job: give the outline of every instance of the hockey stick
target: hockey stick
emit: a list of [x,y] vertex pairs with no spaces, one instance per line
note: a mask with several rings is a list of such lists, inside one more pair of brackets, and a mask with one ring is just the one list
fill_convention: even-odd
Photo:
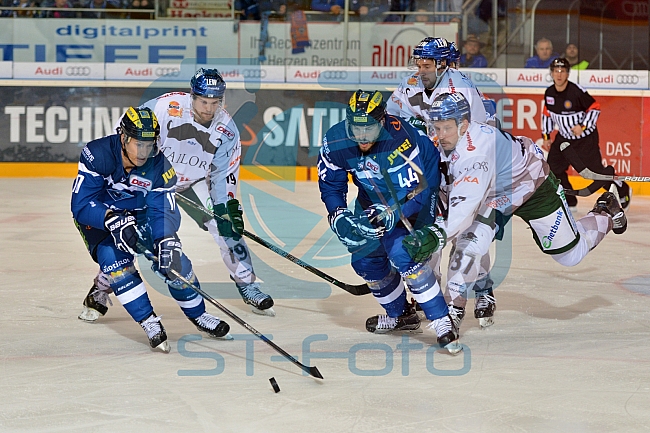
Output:
[[[250,232],[244,230],[243,235],[261,245],[312,273],[332,284],[355,296],[359,296],[369,294],[370,290],[366,284],[356,285],[352,285],[344,283],[334,278],[285,251]],[[225,219],[206,208],[196,203],[180,194],[176,194],[176,200],[186,204],[196,210],[200,211],[211,218],[219,220]]]
[[609,182],[596,180],[590,184],[586,187],[578,190],[570,189],[564,189],[564,192],[569,195],[573,195],[585,197],[593,194],[601,188],[603,188]]
[[650,182],[650,176],[628,176],[608,175],[596,173],[586,167],[582,162],[577,154],[567,141],[560,144],[560,150],[567,153],[570,157],[568,158],[573,166],[580,175],[586,179],[609,182],[618,181],[649,182]]
[[[185,287],[189,288],[201,296],[224,313],[257,337],[266,343],[287,359],[315,378],[324,379],[316,366],[307,366],[301,363],[294,357],[285,351],[262,334],[246,322],[233,313],[197,286],[172,269],[169,272],[175,277],[182,282]],[[149,251],[139,242],[138,247],[143,253],[147,259],[157,264],[159,259]]]
[[394,186],[386,169],[381,170],[382,175],[392,199],[397,206],[397,212],[400,220],[412,236],[416,239],[419,239],[415,235],[415,231],[411,224],[405,216],[399,203],[399,199],[395,190]]

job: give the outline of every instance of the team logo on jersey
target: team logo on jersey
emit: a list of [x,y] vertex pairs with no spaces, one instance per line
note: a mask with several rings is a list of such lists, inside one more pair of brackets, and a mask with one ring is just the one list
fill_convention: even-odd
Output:
[[467,149],[468,151],[472,151],[476,149],[476,147],[472,144],[472,140],[468,132],[467,136],[467,140],[468,144],[467,145]]
[[568,100],[565,100],[564,103],[564,108],[567,109],[567,110],[572,108],[572,102]]
[[234,132],[233,132],[224,125],[223,124],[219,124],[216,128],[217,131],[220,132],[232,140],[235,136]]
[[129,180],[129,184],[139,189],[143,189],[149,191],[151,190],[152,184],[151,180],[137,176],[132,176]]
[[380,169],[379,164],[375,162],[370,159],[366,159],[365,167],[369,170],[374,173],[379,173]]
[[554,105],[555,103],[554,97],[548,96],[544,99],[546,99],[546,104],[550,105]]
[[176,101],[170,101],[168,110],[167,110],[169,115],[175,117],[182,117],[182,114],[183,110],[180,106],[180,104]]

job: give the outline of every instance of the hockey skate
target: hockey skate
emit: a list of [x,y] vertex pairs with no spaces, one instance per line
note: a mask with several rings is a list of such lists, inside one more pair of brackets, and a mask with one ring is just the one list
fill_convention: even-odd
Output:
[[448,350],[450,354],[455,355],[464,349],[458,341],[459,337],[459,331],[454,322],[454,320],[450,314],[448,314],[440,318],[433,320],[427,327],[427,329],[434,330],[437,336],[437,341],[440,346]]
[[[615,193],[611,192],[606,192],[601,195],[591,212],[598,214],[599,213],[604,213],[609,215],[612,217],[613,225],[612,231],[616,234],[621,234],[625,232],[627,228],[627,220]],[[615,185],[612,185],[612,190],[615,190]]]
[[146,333],[148,337],[151,348],[160,350],[165,353],[170,353],[171,348],[167,340],[167,335],[159,317],[158,318],[153,312],[148,318],[143,320],[139,323]]
[[107,313],[109,303],[112,307],[112,302],[109,297],[109,293],[98,288],[99,287],[94,283],[83,302],[84,309],[78,317],[81,320],[88,322],[94,322]]
[[493,316],[496,309],[496,300],[491,291],[483,295],[478,295],[475,300],[474,315],[479,321],[480,329],[484,329],[494,324]]
[[622,187],[615,187],[618,195],[618,199],[623,210],[623,211],[627,211],[631,201],[632,194],[632,190],[626,182],[622,182]]
[[200,316],[189,320],[196,326],[199,331],[207,333],[211,337],[216,339],[231,340],[234,338],[229,333],[230,327],[226,322],[206,312],[205,312]]
[[373,316],[367,319],[366,324],[367,331],[372,333],[381,334],[398,331],[404,331],[412,333],[421,333],[420,326],[420,318],[416,312],[414,307],[411,304],[400,317],[394,318],[384,314]]
[[263,293],[259,288],[259,284],[255,282],[245,285],[236,284],[238,290],[245,303],[250,305],[252,312],[261,315],[271,316],[271,317],[275,316],[275,312],[273,308],[274,302],[270,295]]
[[454,324],[457,329],[460,329],[462,321],[464,317],[465,313],[465,308],[457,306],[454,305],[450,303],[448,306],[449,314]]

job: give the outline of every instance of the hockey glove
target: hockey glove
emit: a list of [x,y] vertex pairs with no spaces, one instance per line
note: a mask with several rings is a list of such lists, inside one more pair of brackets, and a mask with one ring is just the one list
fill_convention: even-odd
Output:
[[222,218],[217,218],[217,226],[219,234],[224,237],[232,238],[237,242],[240,238],[244,231],[243,211],[238,199],[231,199],[224,203],[220,203],[215,206],[215,214]]
[[154,252],[158,259],[158,271],[169,280],[173,282],[177,278],[172,271],[180,274],[182,270],[182,264],[181,260],[182,252],[182,244],[176,235],[172,235],[155,241],[154,246]]
[[366,243],[368,239],[373,240],[379,239],[383,234],[385,229],[383,227],[379,228],[374,228],[368,224],[365,224],[347,208],[337,208],[328,215],[328,220],[332,229],[343,244],[348,248],[360,246]]
[[421,131],[426,135],[427,133],[427,124],[425,120],[419,118],[413,117],[411,117],[408,121],[409,125],[410,124],[417,129]]
[[121,251],[134,255],[136,255],[137,247],[138,235],[135,216],[127,211],[116,213],[109,211],[104,220],[105,227],[111,234],[114,240],[115,246]]
[[443,249],[446,244],[446,234],[444,230],[435,225],[433,225],[415,231],[414,234],[405,236],[402,242],[404,248],[416,263],[422,263],[428,260],[431,256],[433,254]]
[[394,228],[396,220],[395,219],[395,215],[396,211],[392,211],[386,206],[382,204],[373,204],[363,211],[368,218],[372,226],[385,232],[390,232]]

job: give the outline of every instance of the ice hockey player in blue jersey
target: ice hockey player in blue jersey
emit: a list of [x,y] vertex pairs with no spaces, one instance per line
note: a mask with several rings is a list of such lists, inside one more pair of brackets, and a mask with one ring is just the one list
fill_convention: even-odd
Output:
[[[346,112],[346,119],[330,128],[324,137],[318,160],[319,186],[322,200],[325,204],[331,228],[352,255],[351,264],[356,273],[365,280],[385,312],[367,319],[365,328],[370,332],[412,331],[420,328],[420,319],[407,301],[404,281],[428,319],[432,321],[428,328],[435,330],[438,343],[454,353],[462,349],[454,343],[458,337],[458,330],[451,319],[444,297],[428,262],[414,262],[402,245],[402,240],[411,230],[427,226],[433,222],[435,215],[435,203],[440,182],[439,153],[430,140],[401,118],[387,114],[385,100],[380,92],[367,92],[359,90],[351,96]],[[348,173],[359,190],[352,211],[347,205]],[[389,188],[394,188],[405,222],[401,221]],[[417,170],[424,170],[420,178]]]
[[200,330],[215,338],[228,338],[229,325],[206,312],[203,298],[189,288],[183,288],[175,274],[179,274],[198,285],[191,263],[182,251],[182,245],[176,233],[180,225],[180,214],[175,202],[174,190],[176,175],[173,167],[159,150],[160,128],[155,114],[148,108],[130,108],[123,117],[117,134],[91,141],[82,150],[78,167],[78,175],[73,185],[71,207],[74,221],[92,257],[99,265],[108,285],[130,315],[146,332],[151,347],[168,353],[170,348],[164,327],[154,312],[141,277],[134,264],[134,256],[141,251],[139,244],[155,254],[157,261],[151,268],[165,278],[171,294],[187,317]]

